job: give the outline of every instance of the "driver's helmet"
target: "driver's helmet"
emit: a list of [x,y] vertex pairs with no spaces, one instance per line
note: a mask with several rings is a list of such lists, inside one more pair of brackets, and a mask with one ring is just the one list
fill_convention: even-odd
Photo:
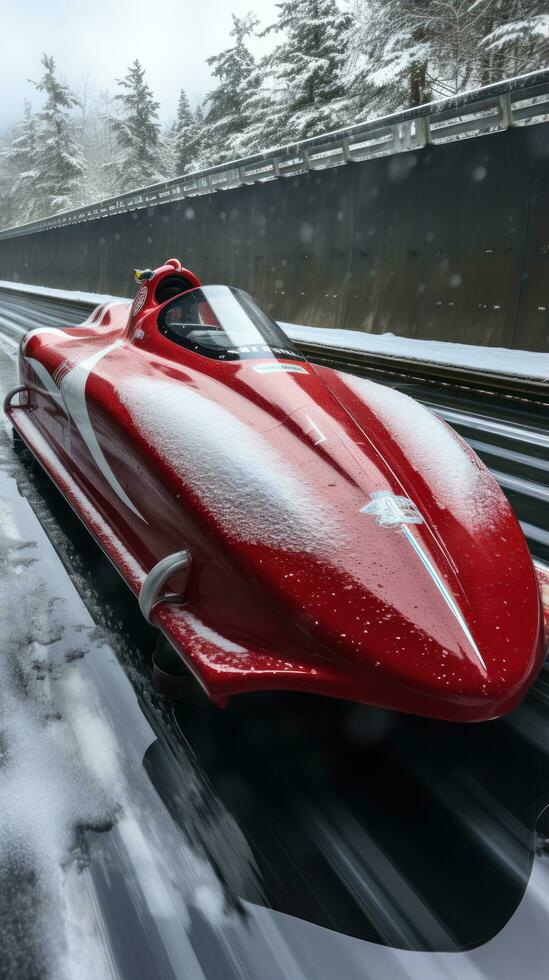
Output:
[[175,303],[175,304],[168,308],[165,313],[165,324],[170,325],[180,324],[185,321],[184,312],[180,304]]

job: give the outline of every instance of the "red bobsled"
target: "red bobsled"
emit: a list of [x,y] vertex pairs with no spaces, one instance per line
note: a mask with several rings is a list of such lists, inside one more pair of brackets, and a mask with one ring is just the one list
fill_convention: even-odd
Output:
[[309,691],[448,720],[475,721],[498,717],[517,705],[535,678],[544,656],[543,610],[539,583],[521,528],[498,485],[476,455],[452,430],[412,399],[390,388],[309,364],[280,329],[245,292],[224,286],[204,286],[175,259],[153,272],[139,273],[140,287],[134,302],[100,306],[82,326],[68,330],[46,327],[32,330],[21,341],[19,386],[6,399],[5,410],[14,427],[140,599],[141,611],[162,631],[212,699],[220,704],[232,695],[266,688]]

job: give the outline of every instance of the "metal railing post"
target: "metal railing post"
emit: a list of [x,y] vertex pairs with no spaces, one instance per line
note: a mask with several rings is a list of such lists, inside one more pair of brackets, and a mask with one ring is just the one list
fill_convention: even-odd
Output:
[[428,116],[419,116],[415,121],[417,140],[418,146],[423,147],[428,146],[431,142],[431,136],[430,121]]
[[501,128],[504,129],[510,128],[513,124],[512,107],[511,96],[509,92],[507,92],[499,96],[499,105],[501,121]]

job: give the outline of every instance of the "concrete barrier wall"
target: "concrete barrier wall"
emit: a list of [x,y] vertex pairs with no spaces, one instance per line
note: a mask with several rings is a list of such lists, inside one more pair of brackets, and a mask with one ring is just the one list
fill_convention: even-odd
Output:
[[415,337],[538,350],[549,350],[549,125],[542,124],[458,142],[216,193],[12,239],[0,240],[0,278],[57,287],[127,295],[134,291],[132,268],[159,265],[166,257],[178,256],[206,282],[226,282],[249,290],[277,319],[321,326],[336,326]]

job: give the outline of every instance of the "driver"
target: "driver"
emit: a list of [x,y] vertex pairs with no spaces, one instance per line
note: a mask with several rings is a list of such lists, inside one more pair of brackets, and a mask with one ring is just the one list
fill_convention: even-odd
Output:
[[184,324],[184,322],[189,323],[188,310],[184,316],[182,306],[179,304],[175,304],[166,311],[165,318],[166,325],[171,326]]
[[202,299],[196,298],[192,303],[187,300],[177,302],[165,311],[165,324],[168,326],[199,326],[204,327],[209,330],[218,330],[222,329],[218,319],[207,302]]

